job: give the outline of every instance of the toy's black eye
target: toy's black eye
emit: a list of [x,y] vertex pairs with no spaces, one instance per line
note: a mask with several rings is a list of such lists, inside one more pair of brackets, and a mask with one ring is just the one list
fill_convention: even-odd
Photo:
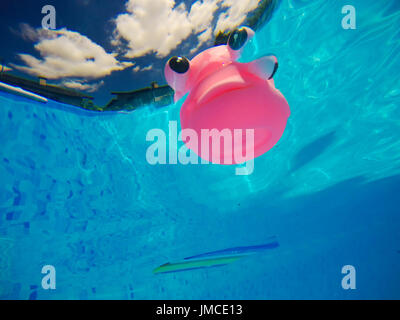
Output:
[[188,59],[184,57],[175,57],[177,56],[173,57],[169,60],[169,65],[172,70],[177,73],[182,74],[186,73],[189,69],[190,67],[190,63]]
[[247,32],[245,28],[241,27],[242,28],[238,28],[233,31],[230,36],[228,42],[229,47],[234,50],[239,50],[245,45],[248,38],[248,36]]

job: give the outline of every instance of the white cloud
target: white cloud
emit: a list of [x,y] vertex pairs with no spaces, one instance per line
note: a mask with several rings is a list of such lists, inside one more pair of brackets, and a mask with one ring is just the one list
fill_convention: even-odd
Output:
[[218,20],[215,30],[215,35],[220,31],[228,30],[243,23],[248,13],[256,9],[260,1],[261,0],[224,0],[222,6],[228,9],[226,12],[221,14]]
[[27,54],[19,54],[19,56],[25,64],[24,66],[18,65],[12,65],[17,69],[28,73],[35,76],[44,76],[50,79],[69,78],[67,77],[90,79],[101,78],[109,75],[114,71],[122,70],[133,65],[131,62],[120,62],[114,57],[117,55],[108,53],[102,47],[95,43],[85,36],[77,32],[66,30],[68,29],[52,30],[34,29],[27,25],[23,25],[21,28],[23,38],[37,41],[34,47],[39,52],[41,59],[35,57]]
[[0,64],[0,71],[3,72],[7,72],[13,70],[5,65]]
[[153,69],[153,65],[148,65],[150,66],[143,67],[141,68],[140,66],[136,66],[136,67],[132,69],[134,73],[145,71],[149,71]]
[[196,47],[192,49],[191,48],[190,54],[192,54],[196,52],[200,47],[210,39],[212,38],[212,29],[211,27],[205,30],[205,31],[198,35],[198,43]]
[[[128,58],[140,57],[154,52],[160,58],[166,57],[186,39],[193,35],[197,37],[197,42],[190,52],[193,53],[213,38],[213,34],[236,27],[244,21],[248,13],[256,8],[261,0],[196,0],[188,9],[183,2],[177,5],[174,0],[126,0],[126,12],[117,16],[115,20],[115,29],[112,44]],[[20,34],[24,39],[36,42],[35,49],[40,53],[40,58],[27,54],[18,54],[25,65],[11,65],[17,69],[35,76],[44,76],[50,79],[74,79],[67,82],[67,86],[88,90],[95,87],[76,79],[98,79],[109,75],[114,71],[123,70],[135,64],[131,62],[121,62],[116,57],[117,53],[108,53],[99,45],[79,33],[65,29],[53,30],[35,29],[26,24],[22,24]],[[138,66],[133,69],[134,72],[152,70],[152,65],[142,68]],[[82,4],[86,4],[87,0],[80,0]],[[225,11],[217,17],[216,16],[220,11]],[[218,23],[213,25],[216,18]]]
[[153,65],[149,65],[149,66],[143,68],[142,71],[149,71],[153,69]]
[[[247,14],[252,10],[256,8],[260,0],[201,0],[194,2],[188,11],[183,2],[177,6],[175,0],[127,0],[126,7],[127,12],[119,15],[115,20],[116,29],[114,33],[113,44],[121,48],[126,40],[127,46],[125,52],[125,56],[129,58],[139,57],[149,54],[154,53],[161,58],[165,57],[191,35],[197,35],[198,39],[198,44],[196,48],[192,49],[192,52],[196,51],[201,45],[212,39],[212,28],[215,33],[236,27],[245,20]],[[218,21],[216,29],[213,28],[212,23],[217,12],[221,8],[227,11],[221,15]]]
[[169,52],[190,35],[192,31],[192,27],[188,19],[186,8],[182,5],[175,8],[175,2],[172,0],[129,0],[126,5],[127,13],[119,15],[115,20],[116,25],[115,38],[114,44],[120,44],[119,40],[122,39],[128,41],[128,50],[124,56],[131,58],[142,56],[152,52],[156,52],[158,56],[163,57],[169,54]]
[[85,83],[81,80],[67,80],[69,81],[64,81],[60,84],[63,85],[65,87],[73,89],[85,91],[89,92],[93,92],[97,91],[100,87],[104,85],[104,81],[102,81],[95,83],[90,84],[86,83]]
[[202,1],[196,1],[192,6],[189,15],[189,19],[193,27],[194,33],[202,32],[210,27],[214,18],[214,15],[219,8],[219,3],[223,1],[219,0],[204,0]]

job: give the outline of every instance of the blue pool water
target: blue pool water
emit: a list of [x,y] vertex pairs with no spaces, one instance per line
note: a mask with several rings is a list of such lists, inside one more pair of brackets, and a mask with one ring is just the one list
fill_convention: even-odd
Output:
[[[0,92],[0,299],[196,299],[345,299],[400,298],[400,72],[400,6],[398,1],[351,0],[357,11],[357,30],[343,30],[341,25],[343,1],[283,1],[270,23],[257,33],[258,54],[276,53],[281,64],[274,81],[290,104],[292,112],[285,134],[277,146],[255,161],[255,172],[248,176],[236,176],[232,166],[204,165],[149,165],[145,156],[150,143],[146,141],[146,133],[153,128],[168,130],[168,121],[179,120],[179,104],[162,109],[144,108],[129,114],[92,114],[53,102],[44,105]],[[222,267],[156,275],[151,274],[153,269],[169,261],[232,247],[251,246],[266,243],[271,236],[276,236],[281,246]],[[45,264],[56,267],[56,290],[43,290],[41,269]],[[343,290],[341,270],[347,264],[356,268],[356,290]]]

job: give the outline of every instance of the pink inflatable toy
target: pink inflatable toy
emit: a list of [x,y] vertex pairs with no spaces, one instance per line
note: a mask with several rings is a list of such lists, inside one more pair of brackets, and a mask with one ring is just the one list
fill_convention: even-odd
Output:
[[[276,56],[266,56],[248,63],[241,63],[237,62],[244,48],[254,35],[254,31],[247,27],[242,27],[235,30],[228,39],[228,44],[211,48],[199,54],[190,61],[183,57],[172,57],[167,63],[165,69],[165,76],[168,83],[175,91],[175,102],[190,92],[182,107],[180,114],[183,137],[186,146],[202,158],[213,163],[226,164],[242,163],[264,154],[276,144],[283,134],[290,112],[289,106],[283,95],[276,89],[272,78],[277,70],[278,64]],[[192,134],[184,134],[185,130],[197,133],[198,141],[194,139]]]

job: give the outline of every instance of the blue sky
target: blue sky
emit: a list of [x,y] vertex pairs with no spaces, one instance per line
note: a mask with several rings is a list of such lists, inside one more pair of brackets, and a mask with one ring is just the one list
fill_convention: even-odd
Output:
[[[61,84],[67,87],[82,90],[94,96],[97,104],[102,105],[109,101],[111,91],[128,91],[147,86],[153,81],[165,84],[163,73],[164,63],[173,55],[184,55],[191,58],[205,48],[211,46],[216,31],[232,28],[243,22],[248,12],[254,9],[260,0],[183,0],[52,0],[0,0],[0,30],[3,44],[0,54],[7,66],[12,68],[14,73],[35,77],[39,75],[47,77],[50,83]],[[42,29],[42,8],[46,5],[53,5],[56,10],[56,30],[50,31]]]

